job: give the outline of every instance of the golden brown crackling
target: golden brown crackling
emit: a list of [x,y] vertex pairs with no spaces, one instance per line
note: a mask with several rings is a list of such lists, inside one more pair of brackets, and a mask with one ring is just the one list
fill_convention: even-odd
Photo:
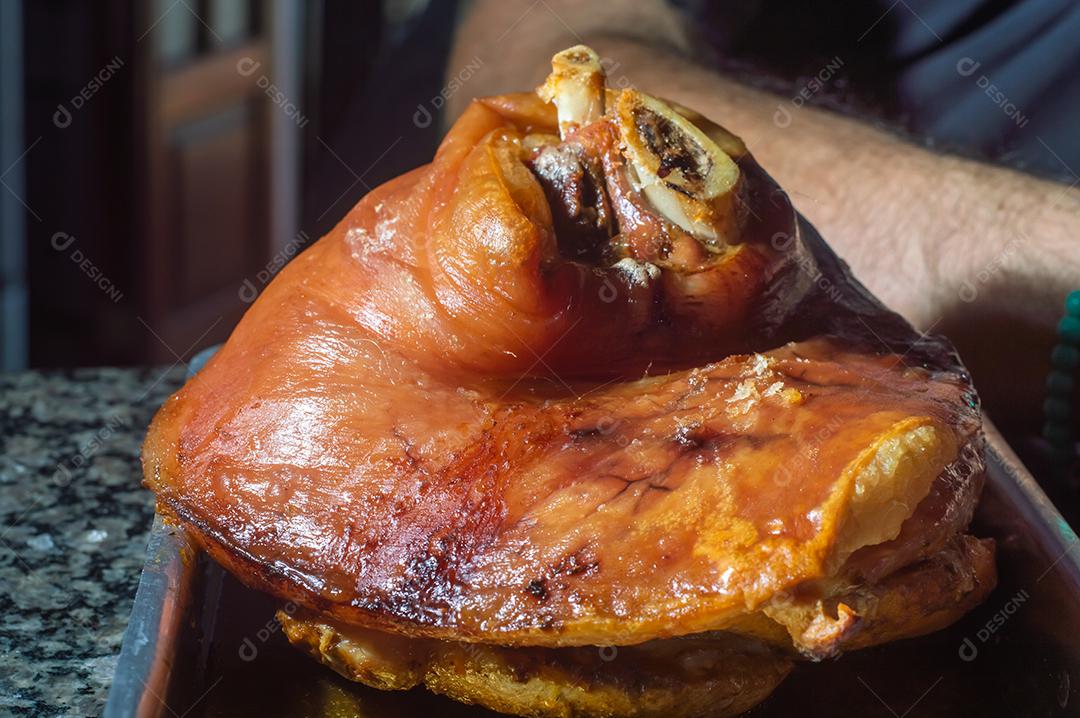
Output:
[[[790,669],[790,660],[780,651],[781,635],[814,659],[941,629],[985,599],[995,584],[992,543],[960,535],[939,552],[879,582],[815,602],[787,604],[743,619],[743,627],[777,641],[777,646],[722,633],[656,640],[634,646],[562,648],[507,647],[413,638],[346,625],[306,611],[277,612],[289,641],[348,679],[382,690],[405,690],[421,685],[457,700],[516,715],[553,716],[724,716],[741,714],[765,697]],[[779,636],[766,623],[789,630]]]
[[759,644],[723,634],[654,641],[630,647],[515,648],[408,638],[334,623],[308,613],[279,611],[278,617],[290,642],[345,677],[382,690],[404,690],[420,685],[454,699],[515,715],[544,717],[597,716],[627,718],[701,716],[720,718],[741,714],[767,696],[790,670],[791,661]]
[[931,633],[949,625],[983,601],[997,584],[993,541],[964,534],[951,539],[942,550],[887,577],[878,583],[860,585],[815,601],[779,602],[764,611],[769,617],[786,627],[796,648],[816,659],[835,656],[842,652]]
[[[754,320],[768,282],[771,302],[794,307],[807,285],[769,241],[776,230],[793,231],[793,217],[782,202],[739,229],[739,247],[700,256],[669,255],[657,282],[613,265],[583,265],[560,253],[548,200],[527,163],[525,137],[555,133],[555,114],[536,99],[508,96],[475,103],[447,137],[432,164],[395,179],[360,202],[333,232],[292,262],[268,287],[209,366],[166,404],[151,426],[144,453],[145,474],[164,511],[181,521],[213,556],[251,584],[349,623],[425,638],[508,645],[628,644],[737,626],[789,589],[836,578],[870,544],[905,543],[902,524],[929,494],[935,478],[977,440],[978,417],[966,375],[952,366],[911,367],[851,336],[833,335],[751,354],[769,335]],[[611,207],[624,227],[640,215],[643,239],[660,227],[668,240],[687,239],[641,204]],[[760,198],[776,188],[746,154],[738,157],[739,185]],[[934,542],[904,554],[896,547],[860,570],[867,577],[925,557]],[[672,250],[666,241],[624,244],[636,262]],[[975,474],[968,471],[948,490],[964,504]],[[599,145],[614,177],[622,161]]]
[[[212,366],[173,399],[151,429],[146,448],[147,475],[164,505],[188,526],[216,558],[254,585],[352,622],[414,635],[516,644],[566,645],[624,643],[722,628],[777,592],[826,575],[861,468],[892,436],[920,436],[918,475],[934,477],[951,461],[964,428],[949,423],[959,387],[915,376],[889,359],[852,355],[822,343],[723,361],[711,367],[600,388],[580,400],[519,398],[493,407],[483,386],[463,392],[432,377],[403,384],[391,374],[364,378],[365,391],[387,395],[362,413],[360,394],[346,401],[336,386],[353,368],[315,372],[292,340],[263,343],[275,366],[294,364],[286,374],[263,374],[257,357],[225,348]],[[793,480],[774,485],[777,468],[787,461],[799,469]],[[289,324],[287,307],[276,314],[275,331]],[[278,399],[300,388],[305,402]],[[236,378],[246,374],[255,385],[242,389]],[[809,463],[806,448],[821,447]]]

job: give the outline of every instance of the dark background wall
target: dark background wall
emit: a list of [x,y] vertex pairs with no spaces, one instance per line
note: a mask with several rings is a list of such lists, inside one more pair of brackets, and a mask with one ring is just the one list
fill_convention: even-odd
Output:
[[5,1],[19,27],[5,26],[4,52],[20,55],[15,87],[5,78],[5,169],[3,244],[6,300],[3,338],[7,368],[171,362],[199,346],[222,340],[250,300],[244,291],[327,230],[371,187],[430,158],[439,140],[439,122],[421,128],[412,121],[418,98],[439,94],[457,3],[352,1],[160,0],[156,2],[59,0]]

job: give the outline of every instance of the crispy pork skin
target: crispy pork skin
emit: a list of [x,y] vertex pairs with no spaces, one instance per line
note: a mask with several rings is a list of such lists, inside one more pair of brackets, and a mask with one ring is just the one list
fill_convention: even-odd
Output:
[[475,703],[509,714],[558,718],[581,715],[671,718],[698,716],[717,718],[741,714],[767,696],[790,670],[791,660],[759,643],[722,633],[652,641],[630,647],[522,648],[407,638],[327,621],[309,614],[277,614],[290,641],[346,678],[383,690],[404,690],[419,686],[467,703]]
[[981,601],[994,586],[993,545],[966,535],[983,477],[979,404],[966,371],[943,339],[922,336],[875,302],[825,250],[739,140],[700,115],[634,89],[607,90],[598,56],[581,46],[555,56],[552,75],[537,92],[478,99],[454,125],[431,162],[372,191],[326,236],[290,263],[269,285],[208,365],[163,405],[149,429],[143,453],[145,481],[157,494],[159,512],[184,526],[209,554],[248,584],[303,608],[281,618],[290,640],[342,674],[380,689],[427,688],[454,698],[525,716],[732,716],[764,698],[798,658],[817,658],[939,629]]
[[896,358],[848,354],[823,341],[730,358],[708,366],[569,394],[529,381],[467,386],[418,373],[371,348],[380,365],[357,338],[335,340],[359,348],[336,366],[322,351],[302,352],[309,335],[283,336],[295,313],[309,311],[290,301],[259,326],[272,336],[226,346],[203,373],[166,404],[150,432],[146,451],[148,471],[163,508],[194,530],[214,557],[255,585],[352,623],[413,635],[517,645],[618,645],[724,628],[739,616],[804,583],[828,577],[861,547],[892,540],[976,427],[960,400],[961,385],[904,367]]

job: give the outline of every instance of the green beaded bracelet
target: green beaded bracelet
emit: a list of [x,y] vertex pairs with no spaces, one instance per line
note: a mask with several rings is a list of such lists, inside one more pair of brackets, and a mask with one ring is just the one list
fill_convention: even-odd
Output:
[[1059,338],[1064,342],[1074,346],[1080,344],[1080,318],[1069,315],[1067,315],[1060,320],[1057,329]]
[[1080,364],[1080,290],[1070,292],[1065,301],[1065,315],[1057,325],[1058,342],[1051,352],[1052,371],[1048,374],[1046,382],[1047,395],[1043,405],[1045,421],[1042,434],[1055,450],[1055,455],[1069,462],[1073,458],[1070,448],[1072,437],[1070,421],[1072,417],[1072,397],[1076,385],[1075,370]]

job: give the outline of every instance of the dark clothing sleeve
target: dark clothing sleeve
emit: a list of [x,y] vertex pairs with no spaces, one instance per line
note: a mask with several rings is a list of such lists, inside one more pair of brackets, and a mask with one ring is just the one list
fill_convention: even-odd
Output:
[[880,0],[824,6],[791,0],[762,0],[755,2],[677,0],[708,59],[746,80],[803,101],[878,120],[938,148],[1005,164],[1074,183],[1080,164],[1080,4],[1067,0]]

